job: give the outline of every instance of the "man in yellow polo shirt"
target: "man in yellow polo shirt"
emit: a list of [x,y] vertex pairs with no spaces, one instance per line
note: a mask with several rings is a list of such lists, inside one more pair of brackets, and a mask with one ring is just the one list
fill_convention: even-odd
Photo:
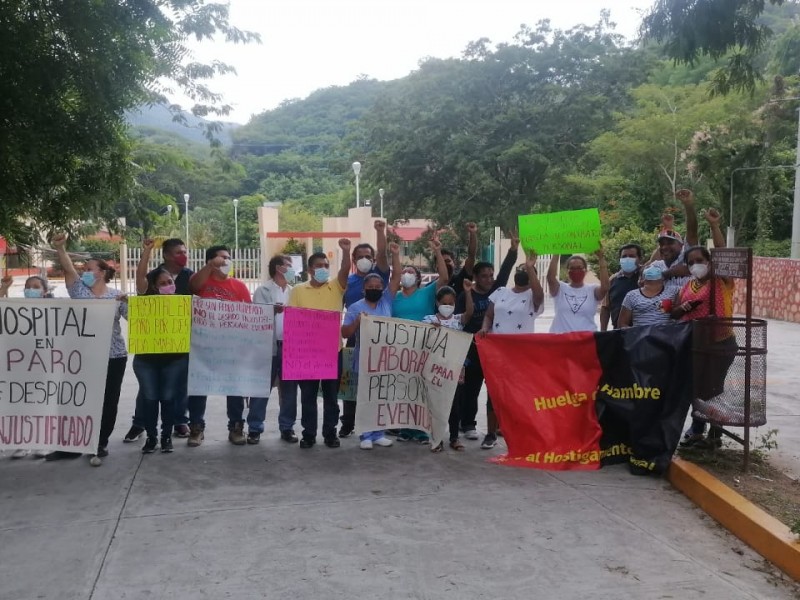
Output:
[[[339,377],[330,380],[282,381],[281,386],[283,399],[280,407],[279,424],[282,439],[293,442],[297,439],[293,431],[297,410],[297,387],[300,387],[302,414],[301,423],[303,428],[300,448],[311,448],[316,443],[317,423],[317,394],[321,384],[323,400],[323,416],[322,433],[325,445],[331,448],[336,448],[340,446],[336,430],[339,417],[338,393]],[[287,306],[301,308],[342,312],[343,298],[351,268],[351,240],[341,238],[338,243],[342,251],[342,262],[336,278],[331,279],[328,257],[323,253],[315,253],[308,258],[307,269],[310,280],[294,287]],[[341,354],[339,359],[341,371]]]

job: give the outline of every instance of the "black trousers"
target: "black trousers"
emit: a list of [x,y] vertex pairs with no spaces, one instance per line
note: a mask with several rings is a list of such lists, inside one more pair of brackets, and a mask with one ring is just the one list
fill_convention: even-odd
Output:
[[[453,405],[458,407],[460,414],[460,428],[465,431],[476,429],[476,419],[478,411],[478,399],[484,380],[484,376],[477,349],[474,343],[470,347],[467,356],[467,363],[465,367],[465,380],[463,385],[458,386]],[[487,394],[487,401],[490,401]]]
[[108,443],[116,422],[121,389],[126,368],[127,356],[126,357],[114,358],[109,359],[100,429],[99,444],[100,447],[105,447]]

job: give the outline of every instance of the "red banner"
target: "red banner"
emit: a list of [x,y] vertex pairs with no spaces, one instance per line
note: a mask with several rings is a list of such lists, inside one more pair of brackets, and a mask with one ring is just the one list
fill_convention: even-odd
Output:
[[600,448],[601,428],[596,415],[595,400],[602,369],[597,356],[594,334],[587,332],[566,334],[492,335],[475,339],[490,397],[508,447],[508,454],[491,459],[495,462],[514,466],[553,470],[594,470],[600,468],[601,453]]

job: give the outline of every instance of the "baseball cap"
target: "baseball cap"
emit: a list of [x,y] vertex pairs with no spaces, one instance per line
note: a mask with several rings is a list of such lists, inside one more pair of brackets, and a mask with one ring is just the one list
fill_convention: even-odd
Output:
[[659,232],[657,240],[660,241],[663,239],[667,239],[679,242],[679,243],[683,243],[682,237],[677,231],[671,230],[663,230]]

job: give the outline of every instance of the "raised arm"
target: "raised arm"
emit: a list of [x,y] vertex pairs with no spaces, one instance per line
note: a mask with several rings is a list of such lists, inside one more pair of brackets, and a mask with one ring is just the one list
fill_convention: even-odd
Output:
[[190,290],[193,294],[197,294],[203,287],[214,271],[219,269],[225,263],[225,259],[223,257],[217,256],[207,263],[189,279],[189,284]]
[[389,248],[392,257],[391,274],[388,286],[392,296],[395,296],[399,290],[400,286],[400,281],[402,273],[402,269],[400,259],[400,246],[396,243],[390,243]]
[[446,264],[443,256],[441,252],[441,243],[436,236],[430,240],[430,246],[433,252],[437,270],[439,276],[436,281],[436,286],[437,290],[449,284],[449,278]]
[[600,301],[605,297],[609,290],[610,286],[610,278],[607,264],[602,247],[595,252],[598,258],[598,273],[600,285],[595,291],[595,296],[598,301]]
[[465,304],[465,308],[461,319],[462,325],[466,325],[472,318],[474,311],[474,300],[472,295],[473,281],[465,279],[463,283],[464,285]]
[[710,226],[713,242],[715,248],[722,248],[726,247],[726,241],[721,229],[720,222],[721,216],[718,210],[714,208],[709,208],[704,213],[704,217]]
[[339,283],[342,289],[346,289],[347,285],[347,280],[350,274],[351,268],[351,240],[346,238],[342,238],[337,242],[343,253],[341,265],[337,277]]
[[508,285],[508,280],[515,265],[516,265],[518,256],[518,250],[520,243],[520,239],[516,231],[517,230],[511,230],[509,234],[511,245],[496,277],[493,289]]
[[467,257],[462,268],[465,274],[471,276],[473,271],[474,265],[476,261],[478,246],[478,226],[473,222],[469,222],[466,226],[469,238],[468,243]]
[[530,286],[533,293],[534,310],[537,311],[542,305],[544,301],[544,292],[538,277],[538,273],[536,269],[537,254],[532,250],[527,253],[525,266],[529,279]]
[[153,239],[146,239],[143,243],[142,253],[136,271],[136,284],[137,294],[142,295],[146,293],[149,285],[147,278],[148,265],[154,244]]
[[62,233],[56,235],[52,238],[51,243],[55,248],[58,256],[59,262],[65,275],[65,283],[67,287],[69,287],[78,281],[79,277],[74,265],[66,250],[67,235]]
[[386,273],[389,271],[389,265],[387,255],[386,221],[381,220],[376,220],[374,224],[377,239],[376,242],[376,250],[377,254],[376,261],[376,266],[381,272]]
[[558,278],[560,263],[560,255],[553,254],[551,258],[546,277],[548,286],[548,290],[552,298],[555,297],[559,294],[560,284]]
[[683,204],[685,213],[686,223],[686,241],[690,246],[694,246],[698,244],[698,226],[697,215],[695,205],[695,198],[693,192],[687,189],[681,189],[676,192],[676,198]]

